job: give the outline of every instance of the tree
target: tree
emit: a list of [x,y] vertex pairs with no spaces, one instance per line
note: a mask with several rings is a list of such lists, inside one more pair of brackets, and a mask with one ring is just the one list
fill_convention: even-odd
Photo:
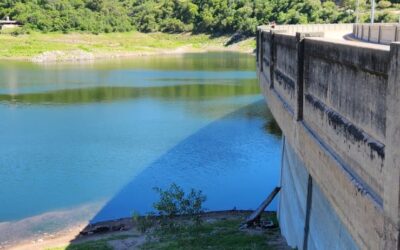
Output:
[[[121,32],[136,29],[143,32],[153,32],[157,31],[170,32],[178,32],[189,31],[219,34],[239,32],[246,35],[253,35],[257,26],[273,21],[281,24],[349,22],[354,21],[354,14],[350,10],[355,10],[355,0],[342,0],[340,7],[331,0],[324,1],[316,0],[0,0],[0,18],[8,15],[22,23],[27,28],[47,32],[60,31],[64,32],[77,31],[84,31],[96,33],[105,32]],[[384,21],[393,19],[393,15],[382,12],[378,19]],[[389,1],[381,0],[379,5],[383,8],[398,0]],[[360,0],[360,9],[365,8],[366,0]]]

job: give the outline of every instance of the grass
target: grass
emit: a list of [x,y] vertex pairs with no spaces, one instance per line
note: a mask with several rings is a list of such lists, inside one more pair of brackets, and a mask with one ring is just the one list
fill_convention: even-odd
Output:
[[107,237],[103,239],[90,241],[82,243],[75,244],[71,244],[67,246],[66,246],[51,248],[45,249],[48,250],[110,250],[114,249],[106,242],[113,240],[122,240],[130,237],[126,235],[122,235],[120,236],[113,236]]
[[157,241],[152,241],[148,242],[142,246],[142,249],[177,249],[222,249],[236,249],[240,250],[253,249],[274,249],[266,243],[268,239],[265,234],[251,234],[238,230],[241,220],[227,220],[217,222],[204,224],[196,227],[187,227],[181,228],[173,232],[166,232],[159,236]]
[[107,244],[107,240],[99,240],[95,241],[90,241],[90,242],[73,245],[61,247],[53,248],[47,250],[112,250],[112,248]]
[[[28,59],[47,51],[67,51],[80,50],[92,53],[95,55],[123,55],[127,53],[141,53],[165,51],[172,50],[184,47],[191,50],[214,49],[225,49],[224,44],[229,38],[224,36],[213,38],[208,35],[204,34],[193,35],[189,34],[142,33],[138,32],[118,33],[102,34],[97,35],[84,33],[73,33],[69,34],[55,33],[42,34],[42,33],[33,32],[26,35],[13,36],[10,34],[0,34],[0,59]],[[249,39],[235,46],[235,50],[243,51],[250,50],[255,47],[255,43],[254,39]]]
[[[153,230],[149,230],[147,234],[141,236],[146,238],[145,243],[140,246],[140,249],[146,250],[151,249],[180,250],[187,249],[195,250],[210,249],[215,249],[222,250],[226,249],[233,250],[254,250],[261,249],[266,250],[279,248],[279,245],[271,245],[271,242],[276,242],[280,237],[279,228],[269,229],[265,231],[243,231],[238,229],[244,217],[235,217],[224,219],[218,219],[211,222],[204,222],[200,225],[196,226],[191,223],[184,222],[178,226],[172,228],[161,228],[156,226]],[[108,243],[115,240],[136,239],[141,235],[134,234],[132,235],[123,235],[105,236],[100,239],[78,243],[73,243],[67,246],[47,249],[48,250],[109,250],[113,247]],[[269,214],[266,219],[271,220],[277,223],[275,214]]]

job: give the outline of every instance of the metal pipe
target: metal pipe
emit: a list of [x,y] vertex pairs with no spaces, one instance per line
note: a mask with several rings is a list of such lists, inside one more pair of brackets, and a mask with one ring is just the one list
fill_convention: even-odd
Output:
[[359,0],[357,0],[356,5],[356,23],[359,23]]
[[371,0],[371,24],[374,24],[375,10],[375,0]]

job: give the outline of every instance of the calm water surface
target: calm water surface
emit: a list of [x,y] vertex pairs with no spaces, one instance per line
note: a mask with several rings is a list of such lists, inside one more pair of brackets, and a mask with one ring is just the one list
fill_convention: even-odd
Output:
[[40,65],[18,62],[0,62],[0,236],[0,241],[9,239],[11,229],[19,233],[19,237],[68,226],[79,220],[96,221],[131,215],[134,210],[143,214],[152,210],[152,203],[158,198],[151,188],[156,186],[164,188],[174,182],[186,189],[191,187],[201,189],[208,197],[205,207],[209,209],[254,209],[278,183],[280,154],[280,132],[260,94],[256,78],[254,56],[231,53],[211,53],[174,56],[151,57],[80,64],[62,64]]

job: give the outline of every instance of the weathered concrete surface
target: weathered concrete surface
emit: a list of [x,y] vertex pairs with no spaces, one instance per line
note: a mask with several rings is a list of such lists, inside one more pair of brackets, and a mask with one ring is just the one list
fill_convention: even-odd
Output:
[[389,45],[391,43],[400,40],[400,24],[396,23],[379,23],[375,24],[354,24],[353,31],[353,36],[358,39],[368,42],[370,42]]
[[386,152],[384,175],[384,183],[386,183],[384,197],[385,233],[385,238],[384,247],[387,249],[400,249],[399,237],[400,227],[400,177],[400,111],[399,113],[400,104],[400,43],[392,43],[390,51],[390,60],[387,99],[387,116],[386,125],[387,129]]
[[[300,249],[304,248],[309,249],[356,249],[358,248],[351,236],[338,217],[316,183],[313,183],[306,168],[293,149],[290,144],[284,141],[282,170],[281,181],[281,185],[285,187],[281,192],[278,214],[281,229],[285,234],[287,242],[291,247]],[[307,233],[303,232],[307,229]]]
[[[398,45],[375,47],[362,44],[343,41],[334,41],[327,38],[322,38],[320,33],[299,33],[295,36],[284,32],[259,29],[257,41],[258,46],[257,55],[258,74],[263,93],[271,110],[285,135],[286,142],[310,175],[310,181],[324,197],[332,212],[332,216],[338,218],[338,223],[333,228],[341,228],[349,234],[350,240],[345,236],[349,249],[352,241],[360,249],[398,249],[400,219],[399,209],[400,199],[399,187],[400,179],[400,120],[399,67],[400,58]],[[282,218],[283,225],[282,231],[285,236],[285,225],[297,224],[298,220],[318,223],[317,214],[312,214],[313,202],[306,208],[302,204],[296,213],[298,218]],[[330,249],[329,240],[323,246],[323,232],[314,231],[311,237],[311,227],[305,227],[304,221],[302,228],[296,228],[301,239],[312,237],[316,247]],[[281,208],[281,213],[295,209],[285,206]],[[301,249],[304,247],[302,242],[295,245]],[[299,194],[298,198],[305,202],[304,197]],[[298,174],[300,182],[306,181]],[[282,193],[288,188],[282,185]],[[311,250],[313,244],[306,244]],[[324,224],[313,226],[319,228]],[[307,220],[309,208],[311,212]],[[319,221],[324,222],[325,216]],[[325,212],[320,215],[328,216]]]
[[285,25],[276,25],[273,27],[270,25],[260,26],[259,29],[266,30],[272,30],[270,29],[279,30],[284,30],[289,34],[294,34],[298,32],[306,33],[315,32],[324,32],[326,37],[330,37],[331,38],[341,36],[352,32],[354,28],[353,24],[349,23],[344,23],[342,24],[307,24]]

